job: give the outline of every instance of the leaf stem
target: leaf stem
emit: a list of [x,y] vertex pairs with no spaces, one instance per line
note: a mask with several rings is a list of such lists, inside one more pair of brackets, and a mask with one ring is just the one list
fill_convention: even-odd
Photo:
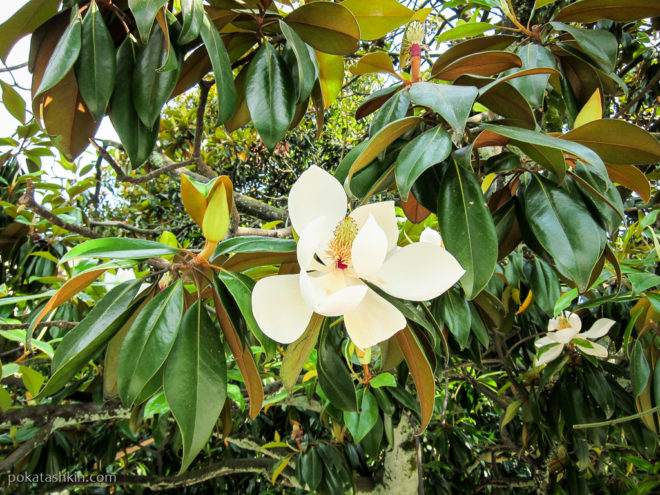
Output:
[[579,424],[573,425],[573,429],[582,429],[595,428],[605,426],[610,426],[640,418],[647,415],[660,411],[660,404],[648,410],[632,415],[612,420],[594,423]]

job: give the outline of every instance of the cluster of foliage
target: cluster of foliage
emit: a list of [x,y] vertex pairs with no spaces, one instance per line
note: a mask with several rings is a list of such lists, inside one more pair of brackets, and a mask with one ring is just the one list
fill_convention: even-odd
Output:
[[[657,0],[593,0],[333,1],[211,0],[30,0],[0,28],[0,56],[4,61],[17,39],[31,34],[32,113],[12,85],[2,82],[3,105],[20,123],[13,136],[2,138],[0,161],[0,344],[1,472],[111,472],[126,492],[144,487],[244,493],[456,492],[649,493],[660,484],[656,459],[660,429],[659,169]],[[341,318],[315,314],[301,338],[283,347],[265,335],[252,311],[254,283],[269,276],[299,274],[296,239],[284,209],[293,181],[314,163],[334,172],[355,207],[386,198],[397,201],[399,246],[416,243],[427,227],[440,232],[444,246],[466,271],[459,283],[428,303],[387,299],[407,318],[406,328],[365,352],[349,341]],[[605,318],[616,322],[601,342],[610,354],[605,359],[585,334],[546,347],[550,321],[565,311],[579,316],[585,329]],[[106,114],[122,143],[93,139]],[[54,161],[76,178],[58,184],[44,172]],[[99,155],[92,164],[82,154],[91,140]],[[557,358],[540,365],[546,352],[557,352]],[[33,485],[7,487],[29,493]]]

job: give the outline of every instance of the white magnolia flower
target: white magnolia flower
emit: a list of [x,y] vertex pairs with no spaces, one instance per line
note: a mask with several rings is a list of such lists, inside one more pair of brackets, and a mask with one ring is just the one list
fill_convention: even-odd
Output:
[[581,321],[578,315],[574,313],[567,316],[563,312],[562,315],[549,321],[547,336],[535,341],[535,346],[541,350],[536,360],[537,365],[545,364],[557,358],[561,353],[566,344],[574,345],[583,353],[606,359],[608,355],[607,349],[598,343],[591,342],[605,335],[616,322],[610,319],[604,318],[598,319],[588,331],[581,333]]
[[364,283],[368,281],[394,297],[416,301],[423,301],[437,297],[457,282],[465,272],[453,256],[440,246],[440,236],[432,231],[426,233],[420,242],[397,248],[398,231],[393,201],[357,207],[347,218],[347,197],[341,184],[330,174],[315,166],[304,172],[292,187],[289,198],[289,213],[293,227],[300,236],[297,248],[297,258],[301,268],[300,274],[271,276],[257,281],[252,294],[253,312],[257,322],[266,335],[281,343],[292,343],[303,334],[313,313],[331,317],[342,316],[349,336],[359,348],[367,348],[387,339],[406,326],[406,319],[400,311]]

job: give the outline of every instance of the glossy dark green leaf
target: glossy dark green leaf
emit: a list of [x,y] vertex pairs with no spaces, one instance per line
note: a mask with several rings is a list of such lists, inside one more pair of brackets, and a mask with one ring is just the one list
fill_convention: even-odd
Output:
[[338,338],[334,336],[326,321],[322,327],[318,350],[318,357],[317,368],[319,383],[323,391],[330,401],[332,405],[343,411],[357,411],[357,402],[355,388],[353,381],[344,361],[341,356],[337,351],[339,342]]
[[154,127],[163,106],[169,98],[176,85],[182,63],[177,53],[177,70],[157,71],[166,63],[168,56],[167,41],[161,29],[155,29],[146,44],[138,48],[138,52],[132,80],[133,98],[134,107],[141,121],[150,129]]
[[379,415],[379,411],[378,404],[374,396],[369,390],[365,390],[362,397],[360,412],[344,411],[344,421],[356,443],[361,441],[371,430],[375,425]]
[[541,145],[534,143],[522,141],[511,141],[509,144],[516,146],[524,153],[535,162],[553,173],[557,179],[559,184],[564,180],[566,173],[566,164],[563,153],[560,149]]
[[406,145],[398,155],[395,167],[395,176],[398,189],[402,199],[406,201],[413,185],[425,171],[434,165],[443,161],[448,157],[452,149],[451,136],[439,125],[417,136]]
[[285,62],[270,43],[265,42],[258,50],[248,69],[246,85],[246,98],[248,107],[255,126],[267,148],[272,150],[285,135],[293,119],[295,108],[296,96],[294,92],[294,85]]
[[225,402],[227,394],[227,376],[225,355],[218,331],[201,302],[197,301],[186,313],[181,324],[181,328],[168,358],[163,377],[165,396],[181,432],[183,448],[183,458],[180,472],[184,472],[209,439]]
[[605,414],[606,418],[610,418],[614,412],[615,405],[614,396],[610,385],[604,375],[603,371],[599,369],[595,369],[592,365],[586,365],[582,368],[584,374],[586,386],[590,394],[601,408]]
[[117,59],[115,85],[110,104],[110,119],[115,130],[121,141],[134,169],[139,167],[149,158],[158,137],[159,130],[158,119],[152,129],[145,126],[136,113],[133,102],[133,87],[132,82],[135,63],[135,53],[137,48],[131,38],[126,38],[117,52]]
[[5,62],[10,51],[17,41],[27,35],[34,32],[36,29],[57,13],[61,0],[33,0],[26,3],[13,13],[5,22],[0,25],[0,59]]
[[318,487],[321,481],[323,472],[323,465],[315,447],[313,447],[307,452],[302,455],[302,462],[301,466],[302,470],[302,480],[308,487],[310,491],[314,492]]
[[369,128],[369,135],[373,137],[375,135],[384,127],[393,121],[405,118],[410,107],[410,100],[407,90],[401,90],[384,103],[374,117]]
[[140,313],[128,332],[121,346],[118,363],[118,391],[123,403],[130,407],[146,385],[164,363],[175,341],[183,313],[183,285],[180,281],[162,291],[151,300]]
[[73,67],[80,53],[81,47],[81,21],[80,16],[76,16],[65,30],[57,44],[49,60],[41,81],[39,87],[33,97],[34,98],[58,84],[69,72]]
[[469,86],[457,86],[442,84],[437,84],[426,82],[414,83],[409,90],[410,98],[416,104],[428,107],[444,118],[456,132],[463,132],[466,122],[478,93],[477,88]]
[[61,389],[97,352],[113,335],[131,315],[134,309],[131,304],[141,285],[139,280],[125,282],[114,288],[109,292],[89,311],[85,317],[74,329],[67,333],[57,348],[52,363],[52,374],[46,385],[39,395],[42,397],[51,395]]
[[522,205],[526,219],[533,234],[544,250],[550,253],[560,271],[572,278],[581,292],[588,288],[591,271],[601,256],[605,246],[605,232],[598,225],[584,206],[547,179],[534,174],[524,190]]
[[101,239],[93,239],[79,244],[66,253],[60,260],[60,264],[74,259],[85,258],[140,259],[149,258],[155,256],[161,256],[179,253],[180,249],[157,242],[142,239],[122,238],[103,238]]
[[608,31],[600,29],[582,29],[559,22],[549,22],[555,30],[569,33],[576,41],[581,48],[609,71],[613,70],[616,61],[618,48],[618,42],[615,36]]
[[454,255],[466,272],[461,279],[461,283],[468,299],[472,299],[486,286],[492,275],[497,261],[498,243],[493,219],[487,207],[479,184],[473,172],[464,168],[455,160],[449,166],[443,178],[440,188],[437,211],[440,231],[447,250]]
[[217,87],[218,109],[218,119],[220,123],[226,122],[234,113],[237,107],[238,99],[234,83],[231,65],[227,51],[217,30],[210,19],[208,14],[204,13],[201,29],[201,36],[210,57],[214,72]]
[[104,114],[113,92],[116,70],[115,45],[95,1],[92,1],[82,23],[82,40],[79,57],[75,65],[76,77],[80,93],[94,120],[100,121]]
[[12,86],[4,81],[0,81],[0,85],[2,86],[2,102],[9,113],[15,118],[23,124],[25,124],[25,114],[26,106],[25,101],[16,91]]
[[488,124],[480,124],[485,129],[517,141],[529,143],[540,146],[544,146],[558,149],[570,153],[595,166],[601,169],[604,167],[604,163],[596,153],[587,147],[576,142],[568,141],[564,139],[555,138],[546,134],[516,127]]
[[379,414],[375,425],[363,439],[361,444],[366,454],[373,458],[377,458],[380,452],[380,447],[384,431],[384,426],[383,421]]
[[193,41],[199,36],[205,14],[203,0],[180,0],[181,6],[182,24],[182,28],[177,41],[178,45],[184,45]]
[[[549,74],[538,74],[516,78],[508,82],[517,89],[535,109],[543,105],[544,95],[549,78]],[[521,69],[512,71],[513,72],[527,69],[548,67],[555,69],[556,65],[555,59],[549,49],[541,45],[534,43],[529,43],[517,49],[517,53],[523,64]]]
[[554,305],[561,295],[559,280],[553,269],[544,261],[538,257],[534,259],[533,266],[529,276],[529,282],[534,301],[545,314],[549,317],[554,316]]
[[296,252],[296,241],[289,239],[281,239],[269,237],[255,236],[240,236],[221,241],[217,247],[214,256],[218,256],[222,254],[231,253],[249,253],[264,252],[281,253]]
[[503,82],[491,86],[489,82],[490,78],[478,78],[475,76],[461,76],[454,84],[470,84],[481,88],[477,101],[499,115],[508,119],[519,121],[521,127],[532,130],[536,128],[536,122],[534,114],[529,103],[519,90],[508,82]]
[[256,282],[251,278],[245,275],[227,270],[219,272],[218,277],[231,294],[235,301],[249,329],[261,344],[266,352],[268,356],[273,356],[275,349],[275,342],[268,338],[259,327],[253,315],[251,295]]
[[136,22],[142,43],[146,43],[149,37],[157,12],[166,4],[166,0],[129,0],[129,6]]
[[441,296],[438,304],[440,308],[442,320],[459,344],[461,349],[466,347],[470,336],[471,322],[471,314],[468,302],[457,289],[450,289]]
[[603,19],[609,19],[620,22],[628,22],[649,17],[660,16],[660,6],[656,0],[628,0],[624,3],[619,0],[584,0],[570,4],[563,8],[555,18],[555,20],[591,23]]
[[296,62],[296,70],[298,77],[298,90],[296,103],[302,103],[311,93],[319,73],[318,65],[315,54],[293,29],[283,21],[279,21],[280,28],[295,56]]
[[646,358],[643,345],[641,341],[637,340],[634,345],[630,358],[630,372],[634,397],[640,396],[646,388],[651,374],[651,368]]
[[578,163],[572,176],[576,179],[578,178],[585,182],[580,182],[576,181],[576,185],[596,209],[605,227],[609,232],[613,233],[617,230],[623,219],[624,211],[623,203],[619,192],[606,173],[602,174],[596,172],[593,167]]

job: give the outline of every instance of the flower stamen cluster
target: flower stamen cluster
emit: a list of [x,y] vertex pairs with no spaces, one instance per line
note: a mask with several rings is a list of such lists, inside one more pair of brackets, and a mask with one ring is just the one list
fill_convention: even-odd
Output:
[[333,232],[333,236],[329,243],[330,250],[329,254],[334,258],[337,268],[344,270],[350,265],[351,259],[351,252],[353,244],[359,230],[357,224],[353,218],[347,217],[339,223]]

